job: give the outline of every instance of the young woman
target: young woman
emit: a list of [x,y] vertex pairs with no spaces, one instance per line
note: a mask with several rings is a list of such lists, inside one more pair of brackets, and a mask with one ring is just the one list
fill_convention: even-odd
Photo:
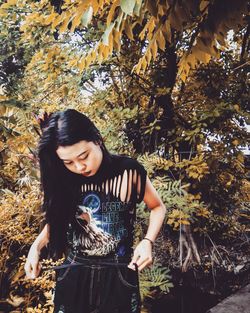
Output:
[[[27,278],[37,278],[41,269],[39,258],[41,249],[46,245],[53,256],[66,255],[66,260],[57,275],[54,301],[55,307],[54,312],[61,313],[125,313],[140,312],[138,272],[152,263],[152,245],[158,234],[164,220],[166,210],[162,202],[147,176],[144,167],[133,159],[128,157],[110,154],[105,147],[103,140],[97,128],[86,116],[75,110],[68,110],[54,113],[43,122],[38,151],[44,199],[43,207],[46,214],[46,225],[31,246],[25,266]],[[145,236],[133,250],[133,235],[136,212],[136,204],[143,200],[151,211],[148,230]]]

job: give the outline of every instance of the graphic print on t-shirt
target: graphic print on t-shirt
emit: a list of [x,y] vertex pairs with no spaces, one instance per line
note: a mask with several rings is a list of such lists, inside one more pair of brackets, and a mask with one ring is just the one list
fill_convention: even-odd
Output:
[[80,235],[74,238],[74,244],[78,246],[80,245],[83,250],[85,254],[90,255],[102,256],[114,251],[118,244],[118,240],[112,235],[102,229],[102,216],[101,212],[100,199],[97,194],[91,193],[84,197],[83,201],[83,205],[79,205],[76,214],[76,219],[78,223],[81,227],[82,231]]

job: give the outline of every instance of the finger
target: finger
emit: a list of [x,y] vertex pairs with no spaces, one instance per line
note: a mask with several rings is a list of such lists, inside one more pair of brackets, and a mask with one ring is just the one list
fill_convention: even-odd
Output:
[[30,279],[34,279],[35,278],[39,275],[40,269],[39,264],[26,263],[24,269],[25,267],[26,277],[26,278]]
[[31,274],[31,278],[33,279],[37,278],[38,274],[37,270],[33,270]]
[[138,269],[141,270],[145,267],[150,265],[150,263],[151,265],[153,261],[152,256],[146,256],[148,257],[143,256],[145,257],[142,256],[137,262],[138,266]]
[[134,263],[133,260],[131,261],[133,269],[136,270],[138,269],[139,271],[139,267],[146,261],[145,258],[143,258],[140,256],[139,255],[137,259]]
[[39,273],[42,267],[40,261],[38,264],[38,267]]
[[136,269],[134,264],[136,263],[137,265],[138,260],[140,257],[140,256],[135,254],[132,258],[131,262],[129,263],[128,267],[134,270]]
[[39,264],[35,264],[33,267],[32,276],[32,278],[37,278],[40,272],[41,267],[40,269],[40,263],[37,263]]
[[28,279],[32,279],[33,278],[32,273],[31,271],[27,272],[26,273],[26,278]]
[[31,269],[31,264],[27,264],[27,262],[24,267],[25,272],[27,277],[28,277],[31,275],[32,267]]
[[138,271],[140,272],[141,271],[146,267],[150,266],[152,264],[149,260],[145,260],[143,263],[142,262],[140,266],[138,266]]
[[144,263],[147,262],[148,264],[152,263],[152,257],[149,253],[149,255],[147,254],[145,255],[141,255],[138,261],[137,262],[138,266],[140,266]]
[[143,264],[148,262],[149,259],[147,258],[142,258],[142,257],[137,261],[138,269],[143,265]]

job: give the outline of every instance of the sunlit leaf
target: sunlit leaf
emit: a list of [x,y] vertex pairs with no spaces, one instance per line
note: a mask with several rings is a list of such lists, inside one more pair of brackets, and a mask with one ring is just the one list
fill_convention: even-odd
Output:
[[120,3],[121,8],[124,13],[128,15],[132,15],[133,13],[134,8],[136,3],[136,0],[121,0]]

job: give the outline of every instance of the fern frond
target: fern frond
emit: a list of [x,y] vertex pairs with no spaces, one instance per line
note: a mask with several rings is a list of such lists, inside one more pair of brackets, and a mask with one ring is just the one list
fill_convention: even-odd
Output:
[[146,297],[152,297],[152,293],[153,289],[159,288],[161,292],[165,293],[169,292],[169,289],[174,286],[173,285],[170,280],[172,278],[169,274],[169,269],[160,265],[160,264],[156,263],[155,262],[151,268],[148,268],[150,267],[144,269],[140,274],[140,284],[141,298],[143,299]]

